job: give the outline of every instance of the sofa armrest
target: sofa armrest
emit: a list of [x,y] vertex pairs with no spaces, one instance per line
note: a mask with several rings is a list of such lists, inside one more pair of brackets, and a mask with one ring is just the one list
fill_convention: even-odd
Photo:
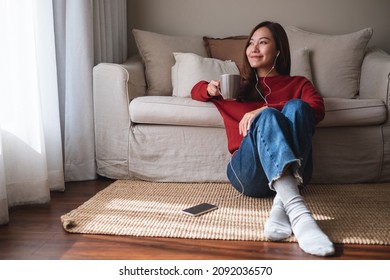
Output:
[[131,122],[129,112],[129,102],[134,98],[145,94],[146,85],[144,75],[144,68],[142,63],[138,57],[132,57],[122,64],[104,63],[96,65],[93,69],[93,92],[94,114],[95,136],[95,149],[98,174],[105,176],[111,172],[115,172],[117,178],[128,178],[128,159],[129,131],[131,126]]
[[139,55],[134,55],[127,60],[122,64],[119,65],[124,68],[128,73],[129,76],[128,81],[128,91],[129,101],[137,97],[146,95],[146,89],[147,87],[145,75],[145,69],[143,61]]
[[146,82],[144,69],[144,65],[138,54],[127,59],[123,64],[105,63],[101,63],[95,66],[93,70],[93,75],[94,89],[97,94],[101,94],[110,95],[118,93],[118,94],[127,93],[129,101],[137,97],[146,95]]
[[390,55],[379,49],[375,48],[369,50],[366,54],[362,66],[360,84],[360,97],[366,99],[379,99],[383,101],[389,108],[390,104]]

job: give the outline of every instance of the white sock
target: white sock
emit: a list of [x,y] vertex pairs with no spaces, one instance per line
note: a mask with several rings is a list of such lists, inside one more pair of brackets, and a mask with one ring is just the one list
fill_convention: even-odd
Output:
[[319,256],[325,256],[334,254],[334,248],[333,244],[328,237],[319,227],[306,206],[303,197],[300,195],[296,180],[293,176],[284,176],[274,182],[274,187],[278,195],[279,194],[291,224],[293,232],[301,249],[307,253]]
[[292,233],[291,225],[288,217],[284,208],[283,203],[279,195],[277,194],[274,199],[272,207],[270,212],[270,216],[266,222],[264,228],[264,233],[267,239],[274,241],[282,240],[288,238]]

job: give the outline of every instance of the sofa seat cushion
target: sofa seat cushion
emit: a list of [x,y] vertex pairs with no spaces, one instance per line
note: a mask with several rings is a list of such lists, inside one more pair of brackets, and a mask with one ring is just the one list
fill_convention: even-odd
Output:
[[387,115],[386,105],[380,99],[355,99],[333,98],[324,98],[326,114],[324,120],[319,123],[319,127],[331,127],[354,126],[365,126],[378,125],[382,124],[386,121]]
[[[210,102],[200,102],[187,98],[168,96],[145,96],[136,98],[129,104],[131,122],[135,123],[175,125],[209,127],[224,127],[223,120],[215,106]],[[319,123],[319,127],[367,126],[383,124],[387,117],[386,106],[383,101],[376,99],[354,99],[332,98],[324,98],[326,112],[324,120]]]
[[134,99],[130,104],[130,118],[133,123],[156,124],[179,125],[190,126],[213,127],[224,127],[223,120],[220,114],[212,102],[201,102],[188,98],[168,96],[145,96]]

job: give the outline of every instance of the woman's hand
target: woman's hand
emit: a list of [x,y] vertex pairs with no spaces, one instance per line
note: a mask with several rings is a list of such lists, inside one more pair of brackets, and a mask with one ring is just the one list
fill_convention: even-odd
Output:
[[259,114],[266,108],[268,108],[265,106],[263,107],[262,107],[253,111],[251,111],[245,114],[241,120],[239,124],[239,131],[240,135],[246,136],[252,122],[255,117]]
[[214,97],[215,96],[219,96],[220,94],[219,88],[220,84],[220,82],[218,81],[211,80],[209,84],[208,83],[207,91],[209,95]]

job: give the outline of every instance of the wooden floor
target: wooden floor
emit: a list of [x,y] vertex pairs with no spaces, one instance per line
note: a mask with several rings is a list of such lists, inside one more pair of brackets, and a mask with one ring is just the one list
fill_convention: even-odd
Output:
[[[93,181],[67,183],[65,193],[53,192],[50,205],[38,206],[24,206],[10,209],[10,224],[0,227],[0,259],[24,260],[37,259],[74,259],[103,260],[110,259],[121,260],[125,259],[130,260],[162,259],[167,260],[201,260],[254,259],[265,259],[269,260],[280,259],[284,260],[293,259],[303,260],[308,259],[323,259],[306,254],[301,250],[296,243],[270,242],[250,242],[156,238],[144,238],[123,236],[84,235],[67,233],[63,230],[60,220],[60,216],[75,208],[114,181],[104,178]],[[326,259],[349,259],[356,260],[361,259],[365,260],[378,259],[390,260],[390,246],[346,245],[336,244],[336,255]]]

